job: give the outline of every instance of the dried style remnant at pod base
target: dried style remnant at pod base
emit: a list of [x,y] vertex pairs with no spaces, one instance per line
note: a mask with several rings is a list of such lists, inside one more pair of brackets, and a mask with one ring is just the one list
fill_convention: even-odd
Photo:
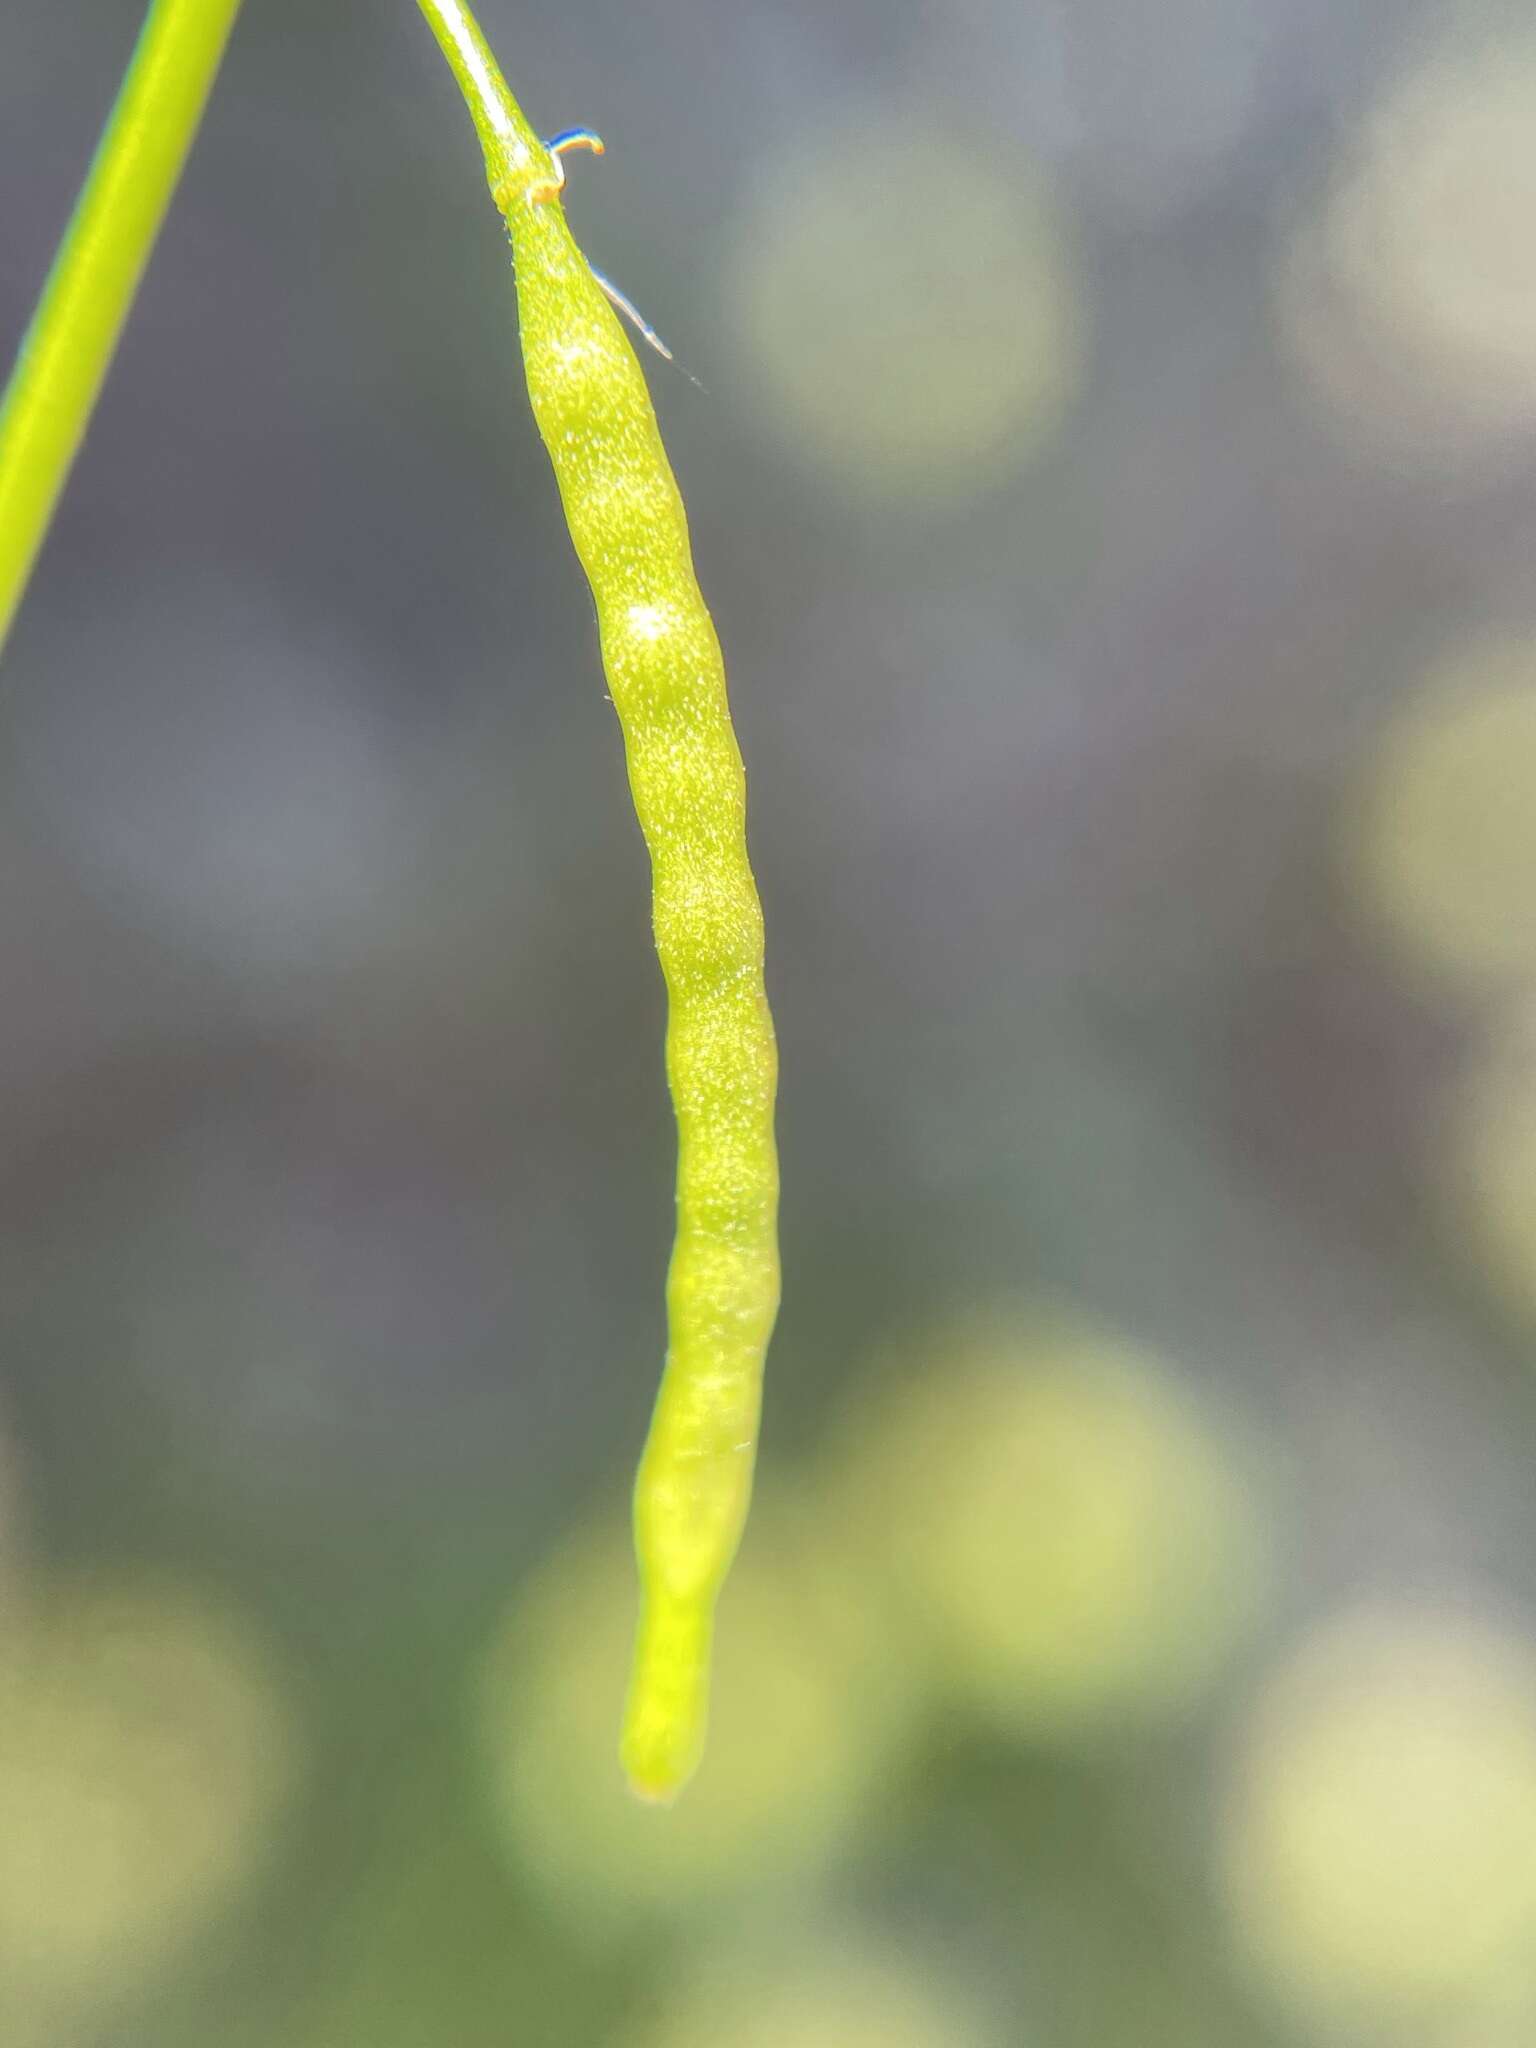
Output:
[[684,511],[639,365],[600,281],[575,243],[559,202],[563,149],[595,144],[585,129],[542,143],[514,103],[467,9],[444,0],[419,0],[470,104],[485,154],[489,183],[512,239],[523,354],[531,403],[555,470],[569,528],[596,602],[604,667],[623,731],[632,793],[653,866],[655,940],[668,990],[667,1071],[678,1123],[677,1232],[667,1285],[670,1346],[634,1501],[642,1603],[621,1755],[632,1786],[644,1797],[670,1799],[691,1775],[703,1750],[714,1604],[736,1548],[751,1494],[763,1361],[779,1302],[778,1173],[772,1122],[778,1060],[764,986],[762,914],[746,851],[744,773],[729,715],[721,649],[695,578]]

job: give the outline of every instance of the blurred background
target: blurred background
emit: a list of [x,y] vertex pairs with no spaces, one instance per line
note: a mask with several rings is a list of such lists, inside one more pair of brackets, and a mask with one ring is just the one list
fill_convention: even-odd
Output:
[[[535,122],[598,128],[609,156],[570,166],[576,231],[707,388],[647,359],[733,678],[782,1056],[785,1302],[771,1363],[759,1502],[723,1612],[713,1738],[701,1779],[672,1812],[630,1805],[613,1754],[633,1597],[625,1510],[660,1363],[673,1149],[645,868],[589,609],[520,382],[510,270],[465,113],[410,0],[249,0],[186,182],[7,658],[0,749],[0,2038],[7,2048],[1213,2048],[1530,2048],[1536,2029],[1536,47],[1526,10],[1373,0],[948,0],[585,0],[538,10],[485,0],[483,22]],[[0,339],[19,337],[139,21],[135,0],[10,0],[0,23]]]

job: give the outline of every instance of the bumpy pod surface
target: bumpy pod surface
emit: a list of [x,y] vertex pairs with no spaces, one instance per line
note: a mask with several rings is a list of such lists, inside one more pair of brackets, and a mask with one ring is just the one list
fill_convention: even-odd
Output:
[[504,194],[513,239],[523,354],[534,413],[552,460],[573,539],[596,602],[604,666],[624,735],[631,789],[652,862],[654,935],[668,991],[667,1071],[678,1122],[677,1232],[668,1281],[669,1343],[662,1386],[637,1482],[635,1512],[643,1602],[622,1756],[635,1788],[656,1797],[674,1793],[695,1767],[703,1739],[713,1607],[745,1520],[756,1444],[763,1360],[778,1304],[777,1165],[772,1125],[777,1055],[764,985],[762,914],[745,847],[745,776],[729,715],[722,653],[694,574],[685,515],[636,356],[554,202]]
[[645,1797],[668,1799],[687,1781],[703,1750],[714,1604],[740,1539],[752,1485],[763,1363],[779,1300],[778,1169],[772,1122],[778,1060],[764,983],[762,915],[745,844],[745,776],[729,715],[722,653],[694,573],[685,513],[635,352],[568,226],[557,197],[561,168],[524,121],[477,37],[450,54],[456,72],[486,66],[497,93],[490,117],[477,113],[494,196],[511,232],[524,363],[533,411],[553,464],[571,534],[595,600],[604,668],[623,732],[632,795],[652,862],[654,935],[668,993],[667,1072],[678,1124],[677,1229],[667,1287],[669,1338],[664,1375],[634,1495],[642,1604],[621,1756],[633,1787]]

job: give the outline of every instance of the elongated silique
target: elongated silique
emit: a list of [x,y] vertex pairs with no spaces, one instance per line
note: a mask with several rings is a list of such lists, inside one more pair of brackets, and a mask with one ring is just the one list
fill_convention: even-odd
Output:
[[621,1754],[632,1785],[645,1797],[670,1798],[694,1770],[703,1747],[714,1606],[740,1537],[752,1486],[763,1362],[779,1301],[778,1172],[772,1121],[778,1061],[764,984],[762,915],[745,844],[745,775],[729,715],[722,653],[694,573],[686,519],[638,360],[602,288],[572,237],[557,196],[562,173],[510,97],[465,9],[420,0],[476,112],[493,192],[512,237],[523,356],[532,406],[555,471],[569,527],[596,603],[604,669],[623,731],[630,785],[652,863],[654,935],[670,1001],[665,1062],[678,1122],[677,1232],[668,1281],[669,1343],[662,1384],[637,1482],[634,1514],[642,1603]]

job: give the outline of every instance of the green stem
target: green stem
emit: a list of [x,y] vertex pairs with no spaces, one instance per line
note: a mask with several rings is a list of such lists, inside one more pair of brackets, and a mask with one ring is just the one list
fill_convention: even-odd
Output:
[[122,329],[199,124],[241,0],[152,0],[135,52],[0,406],[0,651],[5,640],[114,354]]
[[493,190],[508,171],[525,167],[531,159],[548,163],[544,147],[513,96],[470,8],[460,0],[418,0],[419,7],[439,44],[465,99],[481,144]]

